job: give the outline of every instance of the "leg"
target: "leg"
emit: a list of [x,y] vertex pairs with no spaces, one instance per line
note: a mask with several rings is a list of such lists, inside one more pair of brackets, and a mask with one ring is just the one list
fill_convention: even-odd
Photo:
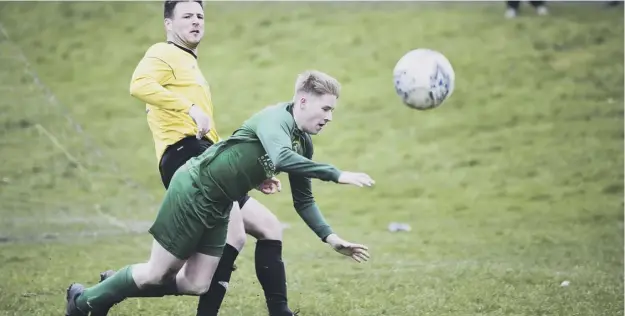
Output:
[[520,5],[520,1],[506,1],[506,8],[505,17],[508,18],[513,18],[517,16],[517,13]]
[[510,9],[518,10],[520,5],[520,1],[506,1],[506,6],[509,10]]
[[530,1],[530,4],[535,8],[537,8],[545,5],[545,1]]
[[293,315],[293,312],[288,308],[286,275],[285,268],[282,258],[282,226],[278,219],[270,210],[254,199],[250,199],[246,204],[242,211],[246,232],[254,237],[258,240],[256,245],[255,254],[255,264],[257,277],[264,290],[267,306],[271,316]]
[[[87,290],[75,300],[82,311],[91,308],[97,313],[101,313],[100,309],[108,311],[111,306],[129,297],[161,297],[167,295],[202,295],[207,291],[220,257],[215,256],[216,252],[210,252],[214,255],[198,253],[193,254],[186,262],[175,257],[166,250],[155,241],[150,259],[147,263],[130,266],[131,276],[137,290],[123,297],[115,294],[121,294],[126,293],[119,287],[114,287],[128,278],[128,271],[122,269],[94,287]],[[87,309],[82,309],[85,305]],[[105,294],[103,298],[101,293]]]
[[545,1],[530,1],[531,5],[535,8],[538,15],[548,15],[549,12],[548,11]]
[[[207,199],[197,192],[193,182],[185,169],[180,169],[174,176],[167,192],[156,219],[149,231],[164,251],[181,260],[175,271],[171,271],[158,282],[144,289],[133,297],[161,297],[167,295],[174,295],[203,293],[210,282],[218,258],[221,254],[225,242],[226,222],[232,205],[230,201],[218,202],[214,199]],[[100,306],[92,312],[92,316],[102,316],[107,314],[109,309],[113,304],[106,306]],[[137,276],[140,284],[143,279],[142,271],[151,271],[150,266],[146,267],[141,266]],[[101,284],[105,284],[117,274],[107,271]],[[198,272],[200,266],[204,266],[203,273]],[[182,269],[183,263],[192,260]],[[213,257],[214,265],[208,256]],[[203,256],[196,254],[196,252],[207,255]]]
[[189,295],[202,295],[207,292],[220,259],[221,257],[199,253],[196,253],[190,257],[176,276],[176,285],[177,283],[179,293]]
[[153,242],[151,254],[149,261],[147,263],[137,264],[132,266],[132,278],[139,289],[144,289],[153,286],[163,284],[165,280],[173,278],[183,266],[185,263],[185,259],[179,259],[168,251],[155,240]]
[[150,286],[155,286],[162,285],[169,278],[176,274],[183,265],[185,261],[173,255],[164,248],[155,240],[153,243],[150,258],[146,263],[137,264],[125,267],[106,280],[92,287],[83,290],[82,286],[78,284],[72,284],[68,290],[68,302],[66,312],[66,316],[81,315],[86,315],[92,310],[107,309],[111,306],[120,302],[129,297],[141,296],[141,291],[149,290]]
[[239,253],[242,249],[246,240],[245,230],[243,225],[243,221],[239,205],[244,205],[248,197],[246,197],[233,205],[228,226],[227,238],[221,259],[217,267],[209,289],[205,294],[200,297],[197,308],[197,316],[213,316],[218,314],[220,308],[228,288],[228,284],[230,280],[233,269],[233,265]]

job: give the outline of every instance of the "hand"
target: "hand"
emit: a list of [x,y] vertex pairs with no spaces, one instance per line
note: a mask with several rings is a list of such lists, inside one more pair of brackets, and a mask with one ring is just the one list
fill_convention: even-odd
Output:
[[206,135],[209,131],[211,127],[211,124],[209,116],[203,112],[201,108],[196,105],[192,105],[189,110],[189,114],[193,119],[197,125],[198,131],[196,137],[198,139],[200,139]]
[[275,177],[266,180],[257,187],[257,191],[258,190],[267,195],[276,193],[281,191],[281,184],[280,180]]
[[342,184],[350,184],[355,185],[361,187],[366,186],[371,187],[376,182],[368,175],[364,173],[360,173],[348,172],[346,171],[341,173],[337,181]]
[[366,246],[358,244],[354,244],[341,239],[335,234],[331,234],[326,238],[326,242],[336,251],[339,253],[352,258],[354,260],[358,263],[369,260],[370,256],[368,252],[368,248]]

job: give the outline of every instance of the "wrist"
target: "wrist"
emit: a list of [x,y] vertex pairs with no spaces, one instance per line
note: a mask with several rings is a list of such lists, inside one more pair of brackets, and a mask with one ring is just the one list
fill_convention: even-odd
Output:
[[339,180],[342,173],[342,171],[337,168],[334,168],[334,173],[332,181],[336,183],[339,183]]
[[335,241],[340,238],[334,233],[329,234],[329,235],[322,239],[325,243],[331,244],[335,242]]

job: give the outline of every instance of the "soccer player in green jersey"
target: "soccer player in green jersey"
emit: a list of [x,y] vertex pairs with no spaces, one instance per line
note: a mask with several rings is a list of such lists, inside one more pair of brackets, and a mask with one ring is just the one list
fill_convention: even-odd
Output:
[[[151,255],[147,262],[126,266],[102,282],[88,289],[77,283],[71,284],[67,290],[66,316],[83,316],[94,310],[105,309],[130,297],[153,297],[169,295],[201,295],[207,291],[225,244],[229,217],[234,202],[281,172],[288,173],[295,209],[318,235],[327,236],[322,240],[329,244],[334,250],[359,262],[368,260],[369,254],[366,246],[347,242],[334,233],[319,212],[311,191],[311,178],[359,186],[371,186],[375,183],[367,174],[342,171],[331,165],[312,161],[313,147],[310,135],[318,134],[331,119],[340,93],[339,81],[326,74],[316,71],[307,71],[298,77],[293,101],[268,107],[252,116],[228,138],[212,146],[199,156],[191,159],[175,172],[156,219],[149,231],[153,237]],[[304,214],[315,214],[314,219],[307,219]]]

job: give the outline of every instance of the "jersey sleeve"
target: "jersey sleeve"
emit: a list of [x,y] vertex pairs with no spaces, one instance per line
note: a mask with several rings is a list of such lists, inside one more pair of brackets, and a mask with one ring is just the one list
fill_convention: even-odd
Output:
[[320,179],[320,180],[338,182],[340,171],[332,165],[315,162],[298,154],[292,149],[291,132],[288,122],[273,113],[269,113],[260,119],[255,132],[276,170],[294,175]]
[[[326,237],[333,233],[332,229],[323,216],[316,203],[313,196],[311,179],[304,176],[289,174],[289,179],[294,207],[300,217],[317,236],[324,241]],[[311,141],[308,135],[305,142],[305,154],[308,159],[312,159],[313,150]]]
[[184,97],[168,90],[163,86],[175,76],[173,70],[169,64],[159,57],[146,55],[138,64],[131,78],[130,90],[130,94],[134,97],[146,103],[168,110],[188,112],[193,103]]

